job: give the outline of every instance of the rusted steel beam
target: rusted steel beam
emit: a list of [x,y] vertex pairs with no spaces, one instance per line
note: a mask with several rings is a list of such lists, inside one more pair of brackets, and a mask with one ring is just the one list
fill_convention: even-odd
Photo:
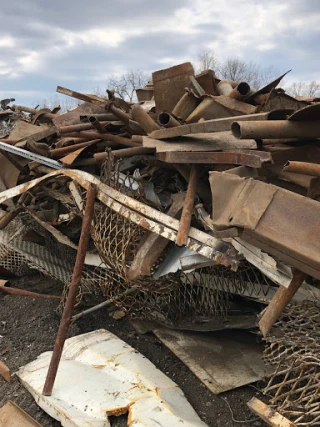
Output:
[[60,296],[53,295],[41,294],[16,288],[6,287],[4,284],[0,283],[0,292],[5,293],[3,294],[13,295],[24,296],[28,297],[37,298],[48,299],[61,300]]
[[88,245],[90,237],[91,228],[91,224],[94,212],[94,205],[97,193],[97,187],[91,183],[88,190],[86,200],[86,205],[82,223],[82,227],[75,264],[67,298],[63,312],[53,351],[51,360],[43,390],[43,395],[47,396],[51,395],[58,369],[64,345],[68,332],[72,317],[80,283]]
[[234,136],[240,139],[246,139],[250,138],[255,139],[274,139],[299,138],[303,139],[310,138],[320,138],[320,121],[308,122],[297,122],[286,120],[268,120],[266,121],[255,121],[257,122],[248,121],[234,122],[231,127],[232,132]]
[[132,113],[132,117],[140,126],[147,134],[160,129],[160,127],[150,116],[139,104],[134,104],[131,109]]
[[105,99],[100,98],[93,95],[86,95],[66,88],[59,86],[58,86],[56,90],[57,92],[77,99],[94,104],[105,108],[109,101]]
[[192,215],[193,213],[194,203],[199,175],[198,170],[196,166],[192,165],[189,179],[187,192],[182,212],[176,239],[176,244],[179,246],[186,245],[188,238]]
[[274,324],[279,318],[281,314],[285,308],[291,300],[307,277],[306,274],[298,270],[294,270],[292,280],[288,288],[280,287],[276,292],[268,306],[265,310],[259,322],[259,327],[264,337],[266,337]]
[[204,164],[233,164],[251,167],[254,168],[260,168],[263,163],[270,162],[272,161],[271,153],[259,151],[241,151],[233,150],[235,151],[217,152],[169,152],[157,153],[156,158],[161,161],[169,163],[186,163],[197,164],[195,163]]
[[105,123],[100,122],[96,117],[92,116],[90,116],[89,119],[89,121],[96,130],[100,133],[107,133],[106,128],[105,130],[104,125]]
[[283,171],[287,172],[291,172],[295,173],[308,175],[320,177],[320,164],[306,162],[292,161],[288,161],[284,166]]
[[169,113],[163,112],[164,113],[160,113],[157,120],[160,125],[169,128],[179,126],[180,126],[180,124],[178,120],[177,120],[171,115]]
[[108,134],[103,134],[96,132],[87,131],[83,131],[79,132],[74,132],[66,134],[67,135],[71,137],[76,137],[85,138],[88,140],[96,139],[100,139],[116,143],[119,145],[123,145],[131,147],[141,147],[141,144],[133,141],[131,139],[122,137],[118,135]]

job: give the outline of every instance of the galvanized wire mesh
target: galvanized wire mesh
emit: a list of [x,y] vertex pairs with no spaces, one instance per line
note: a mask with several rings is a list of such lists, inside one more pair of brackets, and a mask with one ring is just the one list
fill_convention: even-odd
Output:
[[320,426],[320,307],[316,303],[305,302],[298,304],[294,304],[285,311],[280,319],[275,325],[271,335],[266,338],[265,361],[276,366],[275,370],[264,390],[265,394],[271,396],[270,403],[276,407],[279,412],[290,419],[298,426]]

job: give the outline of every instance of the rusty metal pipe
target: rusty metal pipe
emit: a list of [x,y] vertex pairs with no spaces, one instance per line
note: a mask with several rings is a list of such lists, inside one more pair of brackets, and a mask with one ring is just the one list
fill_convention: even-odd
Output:
[[90,117],[94,117],[100,121],[106,121],[108,122],[117,120],[117,118],[114,114],[110,113],[101,113],[99,114],[92,114],[89,116],[87,115],[80,115],[80,121],[89,121],[89,119]]
[[144,131],[148,134],[155,130],[159,130],[161,128],[160,127],[148,114],[139,104],[136,104],[131,107],[132,115],[132,117],[140,126]]
[[231,98],[235,99],[242,100],[246,98],[250,92],[250,87],[248,83],[244,82],[240,82],[229,94],[228,96]]
[[99,141],[101,139],[95,139],[97,140],[93,140],[80,143],[65,147],[55,149],[51,150],[51,158],[56,159],[58,159],[81,148],[83,148],[89,146],[95,142]]
[[199,100],[198,98],[194,96],[192,92],[186,92],[180,99],[172,111],[172,115],[177,118],[183,120],[185,120],[195,109],[198,105],[199,104]]
[[248,121],[234,122],[231,127],[232,132],[234,136],[240,139],[276,139],[299,138],[303,139],[310,138],[320,138],[320,121],[308,122],[298,122],[286,120],[268,120],[266,121],[255,121],[257,122]]
[[88,140],[96,139],[100,139],[116,143],[119,145],[123,145],[131,147],[141,147],[141,143],[138,143],[131,140],[132,139],[122,137],[118,135],[108,134],[101,134],[97,132],[88,132],[83,131],[79,132],[73,132],[69,134],[68,135],[68,136],[73,137],[78,137],[85,138]]
[[106,109],[112,113],[116,118],[124,123],[124,124],[129,125],[130,117],[128,114],[119,108],[117,108],[113,103],[106,105]]
[[311,163],[307,162],[289,161],[284,165],[283,171],[287,172],[291,172],[301,174],[320,177],[320,164]]
[[[77,132],[84,131],[92,129],[94,129],[94,127],[93,123],[89,122],[90,123],[82,123],[73,125],[63,126],[58,129],[58,130],[60,134],[64,134],[72,132]],[[108,122],[104,122],[100,124],[105,124]]]
[[192,165],[189,179],[186,197],[184,203],[176,239],[176,244],[179,246],[186,245],[187,243],[191,222],[192,215],[193,213],[194,201],[196,193],[196,189],[199,176],[198,168],[194,165]]
[[129,147],[131,148],[127,148],[116,150],[115,150],[111,152],[114,158],[123,158],[130,157],[136,155],[146,154],[150,154],[155,152],[155,148],[151,147]]
[[174,118],[173,116],[168,113],[164,112],[160,113],[157,120],[159,124],[159,125],[163,126],[167,128],[180,126],[180,125],[179,121]]
[[233,87],[230,83],[230,82],[225,80],[221,80],[218,84],[217,86],[217,90],[219,94],[220,95],[229,96],[229,94],[233,91]]
[[41,294],[16,288],[12,288],[4,286],[5,285],[0,284],[0,292],[5,293],[3,294],[13,295],[24,296],[28,297],[37,298],[48,299],[61,300],[60,296],[44,294]]
[[107,132],[103,125],[96,117],[92,116],[90,116],[89,119],[89,121],[96,130],[100,133],[107,133]]
[[78,292],[79,285],[81,280],[84,263],[89,241],[91,228],[91,224],[94,212],[94,205],[97,192],[97,187],[91,183],[87,193],[85,210],[82,222],[82,227],[75,264],[67,298],[63,312],[52,355],[43,391],[43,395],[47,396],[51,396],[61,357],[65,341],[67,337],[69,328],[71,321]]
[[293,270],[293,277],[288,287],[289,288],[279,287],[279,288],[274,295],[268,306],[265,310],[259,322],[259,327],[264,337],[266,337],[270,331],[275,322],[279,319],[280,315],[296,293],[304,281],[307,277],[306,274],[298,270]]

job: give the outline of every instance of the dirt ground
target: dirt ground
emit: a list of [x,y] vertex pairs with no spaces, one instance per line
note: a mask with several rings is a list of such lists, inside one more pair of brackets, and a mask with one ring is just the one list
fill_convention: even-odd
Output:
[[[189,370],[185,365],[152,334],[139,335],[131,326],[127,318],[115,321],[106,308],[80,319],[70,327],[70,336],[86,333],[103,327],[115,334],[143,354],[170,378],[178,384],[203,421],[211,427],[226,427],[241,426],[261,427],[266,425],[247,408],[246,403],[254,396],[262,398],[256,388],[257,384],[228,392],[218,396],[213,395]],[[59,317],[56,313],[58,301],[6,295],[0,294],[0,359],[8,365],[13,373],[23,365],[33,360],[41,353],[52,349],[59,323]],[[6,383],[0,376],[0,408],[10,399],[18,404],[44,427],[56,427],[62,425],[50,417],[38,407],[31,396],[20,384],[15,375],[10,384]],[[11,280],[11,285],[31,291],[59,295],[62,287],[54,281],[37,274],[30,277]],[[125,416],[111,419],[113,427],[122,427],[127,426]]]

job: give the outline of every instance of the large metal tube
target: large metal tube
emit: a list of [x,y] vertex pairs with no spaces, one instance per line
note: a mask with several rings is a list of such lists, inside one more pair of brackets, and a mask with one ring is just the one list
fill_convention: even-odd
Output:
[[199,99],[194,96],[192,92],[186,92],[180,99],[172,111],[172,115],[177,118],[183,120],[184,120],[192,113],[199,103]]
[[286,120],[271,120],[269,121],[258,121],[254,122],[250,121],[234,122],[231,127],[232,132],[235,137],[241,139],[277,139],[298,138],[303,139],[316,138],[320,137],[320,121],[308,122],[298,122]]
[[250,87],[248,83],[244,82],[240,82],[229,94],[228,96],[231,98],[241,100],[245,99],[248,95],[250,91]]
[[219,82],[217,86],[217,90],[219,94],[220,95],[229,96],[229,95],[233,90],[233,88],[229,81],[223,80]]
[[124,111],[122,109],[118,108],[113,104],[108,104],[106,107],[116,118],[124,123],[124,124],[129,125],[130,116]]
[[160,125],[168,128],[180,126],[180,124],[173,116],[166,112],[161,112],[163,113],[160,113],[157,120]]
[[161,129],[160,128],[160,127],[148,114],[139,104],[136,104],[131,107],[132,115],[132,117],[148,135],[150,133],[153,131]]
[[94,212],[94,205],[97,192],[97,187],[91,183],[87,193],[85,210],[83,218],[80,239],[78,247],[77,255],[72,277],[66,302],[63,312],[50,363],[42,394],[46,396],[51,396],[61,357],[64,345],[68,332],[72,317],[80,283],[91,231],[91,224]]
[[320,176],[320,164],[305,162],[292,161],[288,161],[284,166],[283,171],[287,172],[291,172],[301,174],[313,176]]

